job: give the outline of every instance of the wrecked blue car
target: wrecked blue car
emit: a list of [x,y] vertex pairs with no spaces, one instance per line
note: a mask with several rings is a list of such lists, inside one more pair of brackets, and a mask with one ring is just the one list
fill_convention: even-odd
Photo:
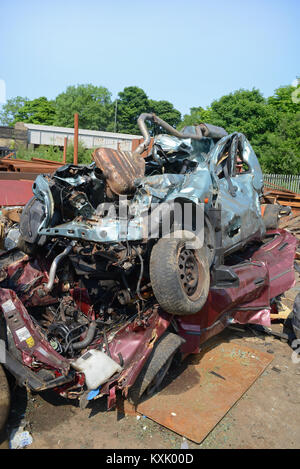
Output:
[[[142,114],[138,121],[144,140],[133,153],[103,148],[96,149],[93,154],[94,163],[88,166],[67,165],[60,168],[52,175],[39,175],[33,186],[35,197],[29,201],[23,212],[20,226],[21,238],[19,244],[23,251],[31,253],[44,246],[45,255],[57,253],[51,267],[45,292],[50,292],[53,288],[58,266],[70,264],[72,271],[81,276],[83,283],[90,282],[89,289],[98,301],[101,289],[101,308],[107,312],[117,300],[120,305],[130,305],[136,297],[144,301],[142,293],[151,285],[156,299],[164,311],[176,315],[188,315],[197,313],[205,305],[210,287],[238,286],[238,279],[232,269],[224,264],[224,257],[242,248],[250,242],[263,239],[267,228],[261,214],[260,199],[263,187],[263,176],[258,160],[250,144],[244,135],[236,132],[229,136],[224,129],[208,124],[185,127],[181,133],[153,114]],[[147,120],[152,120],[165,132],[151,138],[146,124]]]

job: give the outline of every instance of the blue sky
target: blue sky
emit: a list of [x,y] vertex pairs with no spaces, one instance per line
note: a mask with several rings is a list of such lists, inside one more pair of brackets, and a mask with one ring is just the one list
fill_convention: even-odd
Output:
[[126,86],[140,86],[152,100],[168,99],[180,112],[185,113],[193,106],[208,106],[212,100],[240,88],[248,89],[259,88],[265,96],[271,95],[276,87],[291,83],[300,72],[299,53],[300,0],[223,0],[109,0],[38,0],[0,0],[0,79],[5,81],[7,99],[19,95],[32,99],[41,96],[53,98],[68,86],[83,83],[105,86],[112,92],[113,98]]

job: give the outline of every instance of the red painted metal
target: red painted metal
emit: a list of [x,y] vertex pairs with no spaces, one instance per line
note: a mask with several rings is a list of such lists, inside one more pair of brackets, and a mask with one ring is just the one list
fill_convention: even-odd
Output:
[[[23,360],[30,366],[34,359],[34,358],[54,368],[60,368],[65,374],[69,369],[69,365],[68,360],[64,358],[55,351],[38,329],[33,324],[26,309],[14,291],[7,289],[0,289],[0,296],[1,304],[10,301],[14,304],[17,312],[13,318],[11,312],[2,311],[13,335],[16,346],[22,353]],[[31,342],[20,340],[17,332],[21,327],[25,327],[30,334]]]
[[21,205],[21,206],[25,205],[28,201],[33,195],[32,190],[32,181],[18,181],[0,180],[0,206],[16,206]]
[[275,237],[254,252],[249,251],[244,253],[247,263],[241,263],[231,267],[238,276],[240,283],[239,288],[211,289],[206,303],[200,312],[194,315],[178,317],[179,333],[186,341],[182,348],[183,353],[198,353],[201,344],[224,329],[230,320],[241,323],[257,323],[265,325],[271,325],[270,318],[270,300],[286,291],[294,285],[295,277],[293,265],[295,253],[298,241],[293,235],[284,230],[279,229],[268,232]]

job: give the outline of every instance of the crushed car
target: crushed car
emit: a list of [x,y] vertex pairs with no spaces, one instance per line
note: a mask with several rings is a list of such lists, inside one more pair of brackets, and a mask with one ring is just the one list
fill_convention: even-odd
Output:
[[[202,343],[232,322],[268,324],[271,310],[275,308],[278,297],[294,284],[293,265],[297,241],[289,232],[275,228],[280,210],[262,217],[260,201],[263,187],[263,175],[257,158],[245,135],[236,132],[229,135],[224,129],[208,124],[189,126],[179,132],[154,114],[142,114],[137,120],[144,140],[133,153],[103,148],[96,149],[93,154],[94,163],[87,166],[66,165],[49,174],[39,174],[33,185],[34,196],[25,207],[21,215],[18,245],[0,254],[0,337],[6,344],[6,367],[16,378],[18,383],[36,391],[52,389],[64,397],[80,399],[82,405],[101,396],[108,396],[108,408],[115,406],[117,390],[136,404],[144,394],[151,395],[161,384],[176,353],[184,355],[198,352]],[[149,119],[165,131],[152,139],[146,124]]]

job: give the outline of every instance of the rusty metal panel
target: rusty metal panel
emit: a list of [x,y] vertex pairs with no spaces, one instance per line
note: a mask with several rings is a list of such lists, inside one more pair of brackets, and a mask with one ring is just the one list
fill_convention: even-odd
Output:
[[272,355],[261,351],[232,343],[220,343],[213,345],[209,350],[203,350],[200,354],[192,356],[185,360],[178,370],[171,370],[166,387],[160,393],[138,405],[137,411],[160,424],[185,437],[199,444],[263,372],[273,359]]
[[[0,169],[0,185],[3,179],[4,180],[8,180],[12,181],[17,180],[29,180],[34,181],[36,178],[38,173],[35,172],[31,173],[26,173],[26,177],[23,173],[10,171],[1,171]],[[0,168],[1,170],[1,165]]]
[[46,160],[37,158],[33,158],[30,160],[14,159],[7,156],[0,160],[0,170],[6,170],[6,172],[37,173],[35,174],[46,173],[51,173],[55,171],[58,167],[63,166],[63,162],[58,162],[50,160]]
[[[154,139],[155,138],[151,137],[149,145],[147,149],[143,152],[142,152],[140,156],[144,158],[147,157],[150,152],[151,148],[152,149],[154,143]],[[133,139],[132,142],[132,146],[131,151],[134,152],[138,147],[144,140],[145,139],[141,138],[139,139]]]
[[118,150],[114,150],[106,148],[97,148],[93,154],[93,158],[96,164],[102,171],[112,192],[119,195],[124,194],[129,194],[135,190],[134,181],[137,178],[144,176],[145,168],[145,162],[143,158],[139,156],[133,156],[131,152],[125,152]]
[[31,161],[43,163],[42,164],[50,165],[54,165],[59,167],[63,165],[61,164],[64,162],[59,162],[57,161],[44,159],[32,157],[31,160]]

